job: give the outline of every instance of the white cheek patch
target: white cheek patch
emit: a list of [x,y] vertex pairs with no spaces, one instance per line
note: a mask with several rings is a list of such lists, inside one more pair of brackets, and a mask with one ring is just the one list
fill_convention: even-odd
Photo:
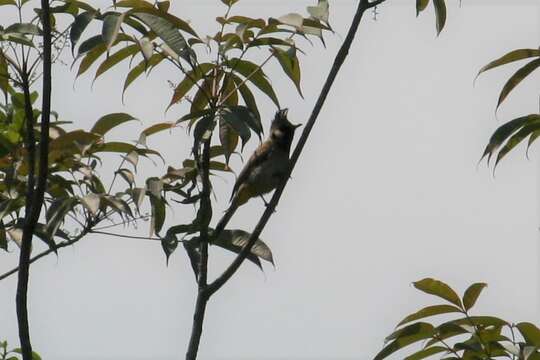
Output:
[[283,136],[284,135],[282,131],[278,129],[274,130],[273,133],[274,137],[279,138]]

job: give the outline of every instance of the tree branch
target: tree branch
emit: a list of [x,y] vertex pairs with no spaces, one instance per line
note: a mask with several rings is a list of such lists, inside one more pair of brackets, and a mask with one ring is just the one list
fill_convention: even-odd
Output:
[[346,58],[353,41],[363,15],[365,11],[385,1],[386,0],[379,0],[372,2],[365,0],[361,0],[359,4],[351,25],[344,42],[338,52],[336,56],[332,67],[310,117],[306,125],[291,157],[288,176],[285,176],[283,182],[278,186],[270,202],[251,235],[246,245],[235,259],[230,265],[218,278],[208,285],[206,294],[210,297],[224,285],[236,272],[248,255],[274,211],[277,205],[285,187],[306,143],[312,129],[323,106],[336,77]]
[[[29,209],[27,200],[25,220],[19,260],[19,273],[16,297],[16,306],[20,340],[23,360],[32,360],[32,348],[30,339],[28,317],[27,300],[30,260],[32,244],[32,239],[39,217],[43,203],[48,171],[48,149],[51,94],[51,31],[49,0],[41,0],[43,32],[43,86],[42,97],[40,147],[39,158],[39,169],[36,189],[33,193],[32,200]],[[28,87],[25,87],[25,94],[29,94],[28,72],[25,76]],[[33,125],[33,115],[26,119],[28,123]],[[30,133],[33,134],[33,126]],[[29,190],[31,181],[29,178]],[[28,65],[25,62],[24,67]]]

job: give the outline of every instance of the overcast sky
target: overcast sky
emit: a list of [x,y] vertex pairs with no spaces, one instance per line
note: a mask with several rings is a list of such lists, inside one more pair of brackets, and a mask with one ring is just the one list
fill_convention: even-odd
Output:
[[[528,162],[521,148],[510,154],[493,176],[483,162],[477,169],[477,162],[492,131],[503,122],[538,110],[538,72],[517,88],[494,117],[494,109],[499,90],[515,67],[487,73],[473,86],[473,78],[480,67],[511,49],[538,47],[540,36],[540,6],[536,0],[486,1],[464,0],[461,9],[457,0],[448,0],[448,23],[440,38],[436,38],[432,6],[416,20],[413,0],[390,0],[380,8],[377,22],[367,13],[358,35],[278,208],[261,236],[273,249],[277,268],[267,267],[265,275],[249,263],[210,301],[201,346],[201,359],[305,359],[370,358],[381,348],[384,338],[405,315],[437,300],[418,293],[410,284],[426,276],[440,278],[461,291],[471,282],[484,281],[490,285],[478,303],[478,311],[516,321],[539,321],[537,150]],[[195,289],[192,272],[182,248],[174,254],[167,268],[159,244],[92,236],[32,266],[30,289],[30,322],[34,347],[46,360],[121,359],[169,360],[183,358],[190,331]],[[126,111],[143,120],[145,125],[178,118],[186,109],[180,106],[163,115],[171,93],[166,80],[177,80],[172,69],[164,67],[128,89],[125,106],[120,105],[121,85],[127,69],[123,68],[106,75],[91,88],[91,77],[81,77],[73,87],[74,74],[65,67],[55,68],[54,107],[62,117],[88,129],[97,118],[109,112]],[[287,79],[273,81],[293,122],[305,123],[354,13],[356,0],[331,1],[331,21],[338,33],[326,37],[327,47],[303,45],[308,55],[302,59],[304,101],[298,97]],[[222,14],[224,8],[219,0],[177,1],[178,15],[191,20],[201,33],[216,32],[209,20]],[[18,343],[14,301],[16,281],[14,277],[0,283],[0,337]],[[303,12],[312,1],[241,1],[236,11],[253,16],[277,16],[290,12]],[[163,147],[170,164],[178,167],[188,151],[190,141],[182,129],[150,140],[150,145]],[[262,202],[254,200],[240,210],[232,225],[250,230],[263,210]],[[228,175],[216,180],[217,209],[225,209],[234,177]],[[210,276],[215,277],[233,258],[213,249]],[[1,254],[0,270],[9,270],[16,262],[18,253]],[[267,120],[273,116],[274,106],[264,100],[260,111]],[[117,132],[118,138],[136,139],[140,126],[132,126],[133,133]],[[167,220],[171,224],[189,221],[180,214]],[[158,175],[164,169],[149,164],[143,168]],[[265,72],[279,75],[279,68],[271,64]],[[139,233],[148,234],[147,224],[142,223]]]

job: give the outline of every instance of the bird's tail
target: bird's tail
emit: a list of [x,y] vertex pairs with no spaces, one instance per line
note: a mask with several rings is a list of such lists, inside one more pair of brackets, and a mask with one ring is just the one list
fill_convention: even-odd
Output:
[[238,200],[238,196],[234,196],[236,197],[233,197],[230,205],[225,212],[223,216],[219,221],[216,226],[214,230],[214,237],[218,237],[225,228],[232,217],[238,208],[240,204]]

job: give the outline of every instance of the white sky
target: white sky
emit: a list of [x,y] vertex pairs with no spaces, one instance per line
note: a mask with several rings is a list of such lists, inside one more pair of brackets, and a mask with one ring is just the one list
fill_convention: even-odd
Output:
[[[480,66],[514,48],[537,47],[540,36],[540,7],[537,1],[462,1],[448,0],[448,28],[436,39],[432,6],[416,20],[413,1],[393,1],[382,5],[377,22],[367,15],[278,209],[262,235],[275,254],[277,271],[268,266],[265,276],[249,263],[210,301],[201,347],[201,359],[370,358],[381,348],[384,338],[405,315],[438,300],[419,294],[409,283],[427,276],[440,278],[461,291],[470,283],[482,280],[491,284],[478,303],[478,311],[516,321],[539,321],[538,262],[537,155],[526,161],[523,148],[513,152],[500,166],[494,179],[485,165],[475,166],[492,131],[503,122],[538,110],[538,73],[517,88],[494,118],[494,105],[504,80],[517,69],[511,66],[482,76],[474,88],[472,82]],[[195,289],[192,272],[183,250],[179,248],[167,268],[159,244],[93,236],[32,266],[30,290],[30,314],[33,346],[46,360],[154,359],[165,360],[183,358],[190,331]],[[142,119],[145,125],[178,118],[186,108],[178,107],[163,115],[171,93],[165,80],[176,80],[171,70],[164,67],[128,89],[125,108],[120,103],[121,84],[126,68],[104,76],[90,89],[91,77],[79,78],[73,91],[73,74],[61,67],[56,69],[55,107],[64,118],[88,129],[98,117],[110,112],[126,111]],[[309,56],[302,60],[305,102],[298,97],[287,79],[274,81],[292,121],[305,123],[356,8],[356,0],[331,1],[331,21],[338,34],[326,37],[327,47],[303,45]],[[207,22],[224,11],[218,0],[197,0],[176,3],[180,17],[191,19],[202,35],[212,29]],[[14,299],[16,282],[14,277],[0,283],[0,336],[15,344],[17,339]],[[237,11],[253,15],[277,16],[290,12],[302,12],[311,1],[242,1]],[[150,145],[163,147],[172,166],[179,166],[190,144],[184,130],[157,137]],[[251,230],[263,208],[260,201],[252,201],[240,211],[233,225]],[[226,207],[233,178],[216,179],[217,212]],[[233,257],[212,250],[211,277],[215,276]],[[0,271],[12,268],[18,256],[3,254]],[[260,113],[269,120],[275,109],[265,99]],[[171,224],[189,221],[181,211],[167,223]],[[136,139],[141,127],[133,126],[127,140]],[[266,73],[280,77],[277,66],[269,66]],[[146,166],[147,170],[158,175],[163,169]],[[146,223],[138,232],[148,234]],[[121,139],[126,131],[115,133]]]

